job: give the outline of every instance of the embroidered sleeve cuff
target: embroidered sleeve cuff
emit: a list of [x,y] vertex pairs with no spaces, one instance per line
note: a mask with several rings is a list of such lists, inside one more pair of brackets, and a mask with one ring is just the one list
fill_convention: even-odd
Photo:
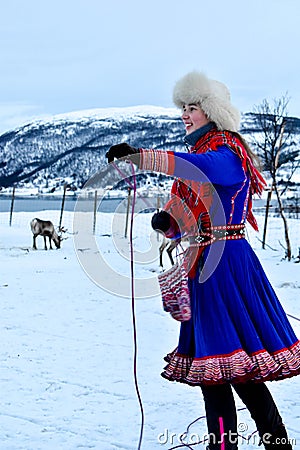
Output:
[[169,175],[174,175],[175,161],[174,154],[173,152],[158,150],[145,150],[147,149],[139,149],[140,153],[140,169],[163,173]]

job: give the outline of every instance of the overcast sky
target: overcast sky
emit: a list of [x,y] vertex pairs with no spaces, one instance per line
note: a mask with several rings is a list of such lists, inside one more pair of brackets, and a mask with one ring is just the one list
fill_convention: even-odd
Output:
[[0,52],[1,69],[0,74],[0,132],[5,131],[31,118],[86,109],[115,106],[150,105],[172,107],[172,91],[175,81],[190,70],[202,70],[210,77],[224,82],[230,89],[233,103],[243,112],[250,111],[265,98],[272,99],[288,92],[290,98],[289,113],[300,118],[300,61],[299,54],[300,32],[300,0],[252,0],[246,3],[239,0],[178,0],[53,0],[46,2],[39,0],[4,0],[1,5]]

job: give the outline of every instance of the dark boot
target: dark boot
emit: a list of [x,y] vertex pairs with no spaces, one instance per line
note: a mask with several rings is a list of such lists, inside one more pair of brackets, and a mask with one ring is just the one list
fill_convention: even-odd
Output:
[[[224,432],[224,444],[225,450],[237,450],[237,443],[238,439],[237,428],[237,421],[235,404],[231,386],[228,384],[223,384],[221,385],[201,386],[202,391],[204,398],[206,413],[208,431],[209,437],[208,446],[208,450],[221,450],[221,445],[222,435]],[[221,417],[223,422],[223,431],[220,427],[220,421]]]
[[264,383],[257,383],[249,382],[247,383],[234,385],[235,390],[247,407],[252,417],[255,422],[262,442],[266,450],[293,450],[288,440],[288,437],[279,412],[270,392]]
[[262,443],[263,443],[266,450],[292,450],[292,446],[289,442],[288,436],[285,428],[284,425],[283,425],[276,429],[276,431],[271,434],[265,434],[262,438]]

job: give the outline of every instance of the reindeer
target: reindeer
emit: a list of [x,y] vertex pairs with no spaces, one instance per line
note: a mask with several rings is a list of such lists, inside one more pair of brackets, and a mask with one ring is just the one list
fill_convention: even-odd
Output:
[[159,255],[160,267],[163,267],[163,253],[166,249],[166,251],[169,257],[171,264],[174,265],[174,260],[172,256],[172,253],[175,248],[179,245],[179,240],[170,240],[165,237],[163,237],[163,239],[162,243],[159,248]]
[[151,222],[152,228],[159,233],[163,235],[162,243],[159,248],[159,255],[160,267],[163,267],[163,253],[165,249],[170,259],[171,264],[174,265],[174,260],[172,256],[172,252],[179,244],[182,249],[181,242],[187,238],[170,239],[165,236],[165,232],[170,228],[171,224],[171,217],[169,213],[165,210],[161,210],[156,212],[153,216]]
[[[46,221],[35,218],[30,222],[31,230],[33,234],[33,249],[37,249],[36,243],[36,239],[38,235],[44,236],[44,247],[47,251],[46,237],[48,236],[50,249],[52,249],[52,245],[51,241],[53,240],[54,243],[57,248],[60,248],[62,239],[62,236],[57,234],[51,221]],[[65,231],[64,229],[59,231]]]
[[172,255],[172,252],[179,246],[181,250],[179,251],[184,251],[185,247],[184,243],[188,242],[188,237],[184,237],[179,239],[169,239],[164,236],[163,237],[162,244],[160,245],[159,250],[159,255],[160,267],[163,267],[163,253],[166,249],[166,253],[167,253],[169,258],[172,265],[174,265],[174,259]]

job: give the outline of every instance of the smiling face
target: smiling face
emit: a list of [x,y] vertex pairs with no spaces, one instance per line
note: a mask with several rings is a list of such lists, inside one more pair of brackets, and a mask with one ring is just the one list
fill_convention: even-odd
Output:
[[186,134],[189,134],[202,127],[210,122],[200,107],[200,106],[193,104],[185,104],[182,108],[182,119],[185,125],[186,130]]

